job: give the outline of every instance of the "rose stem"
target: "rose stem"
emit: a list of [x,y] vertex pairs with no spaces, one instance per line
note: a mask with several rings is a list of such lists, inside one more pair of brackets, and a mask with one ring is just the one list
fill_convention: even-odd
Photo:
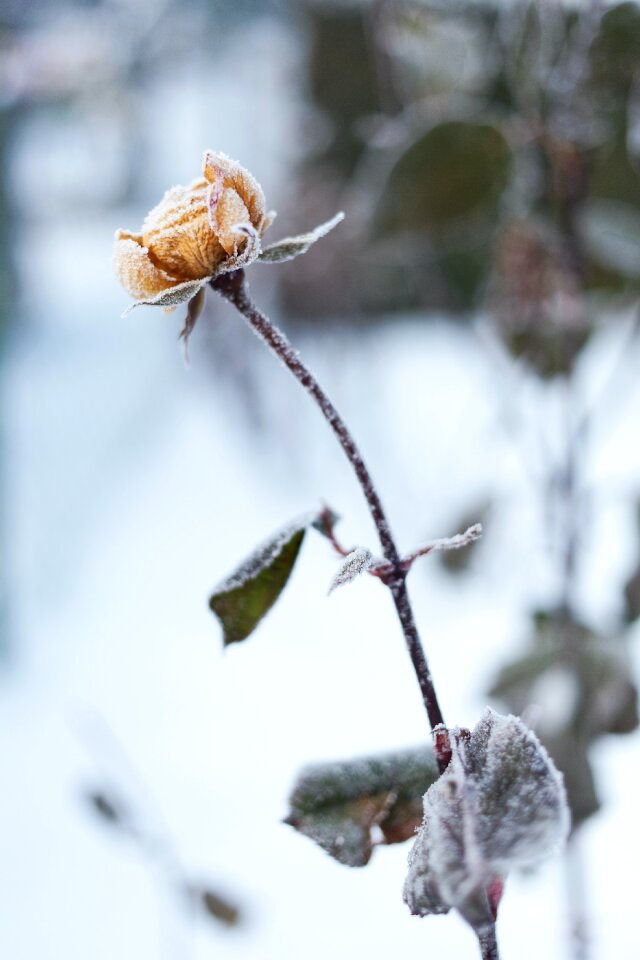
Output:
[[499,960],[499,953],[496,934],[495,924],[491,924],[488,928],[483,929],[482,933],[478,932],[478,941],[480,946],[481,956],[482,960]]
[[[220,275],[210,285],[233,305],[242,315],[254,331],[277,355],[294,376],[313,398],[336,436],[354,470],[368,504],[379,537],[383,552],[394,572],[385,581],[391,592],[432,730],[445,725],[426,657],[420,641],[406,585],[407,571],[402,569],[399,553],[394,540],[381,502],[369,472],[350,432],[335,407],[285,336],[252,302],[243,269]],[[436,737],[435,751],[440,771],[444,770],[450,759],[448,738],[442,729]]]

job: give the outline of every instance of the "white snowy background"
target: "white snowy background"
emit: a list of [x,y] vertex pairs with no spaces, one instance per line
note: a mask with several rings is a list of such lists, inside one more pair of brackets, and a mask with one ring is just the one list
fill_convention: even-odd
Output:
[[[408,845],[379,849],[363,871],[344,868],[281,822],[296,773],[305,763],[420,744],[428,733],[417,687],[387,593],[370,577],[326,596],[336,565],[327,543],[311,531],[285,595],[249,642],[222,652],[220,629],[206,607],[209,590],[263,537],[324,499],[344,516],[340,536],[348,543],[376,546],[365,508],[341,452],[306,396],[228,308],[210,294],[206,314],[192,338],[188,369],[177,341],[182,316],[146,309],[120,320],[127,301],[110,270],[111,242],[116,226],[135,227],[167,186],[196,177],[204,148],[222,149],[246,164],[262,182],[271,206],[283,204],[304,118],[296,90],[299,38],[282,24],[258,20],[213,57],[158,64],[130,104],[139,143],[138,191],[126,208],[117,205],[123,132],[118,122],[100,127],[87,102],[62,123],[36,112],[22,123],[10,154],[10,190],[19,219],[15,230],[20,294],[4,366],[5,469],[9,518],[10,646],[0,674],[0,956],[13,960],[192,960],[218,957],[263,960],[476,956],[473,934],[456,917],[410,918],[401,898]],[[411,573],[411,595],[448,722],[474,725],[495,670],[526,641],[528,609],[554,598],[555,575],[529,470],[541,453],[534,424],[543,422],[551,449],[561,441],[561,391],[496,373],[496,361],[477,331],[406,317],[367,331],[318,330],[297,344],[355,431],[403,547],[446,534],[467,504],[490,495],[499,503],[466,578],[449,579],[432,559]],[[583,877],[593,939],[591,960],[636,959],[638,734],[599,741],[595,763],[604,809],[583,827]],[[639,479],[637,344],[622,370],[606,420],[595,424],[589,475],[612,491],[595,517],[580,573],[581,608],[593,624],[607,626],[619,612],[620,585],[634,560],[631,500]],[[104,785],[121,796],[152,829],[170,830],[185,869],[239,902],[247,921],[231,931],[187,912],[177,893],[128,841],[96,820],[83,798],[86,789]],[[559,856],[531,876],[509,878],[498,922],[505,960],[562,960],[569,956],[565,865]],[[578,375],[583,397],[596,396],[616,363],[630,318],[622,318],[590,346]],[[254,266],[250,280],[277,318],[270,267]],[[499,425],[506,404],[514,417],[516,442]],[[549,691],[550,706],[562,710],[562,692]]]

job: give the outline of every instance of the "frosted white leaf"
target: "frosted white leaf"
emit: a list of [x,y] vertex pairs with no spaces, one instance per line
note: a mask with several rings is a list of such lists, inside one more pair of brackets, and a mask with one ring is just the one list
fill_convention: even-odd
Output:
[[532,732],[516,717],[499,715],[488,708],[473,731],[450,730],[452,759],[446,771],[424,796],[424,819],[409,858],[409,869],[403,897],[413,913],[423,916],[456,908],[477,931],[493,921],[487,897],[488,890],[514,867],[529,866],[545,857],[567,837],[569,826],[568,808],[562,779],[546,751]]
[[568,836],[570,817],[562,778],[545,749],[532,731],[518,718],[512,715],[504,717],[488,709],[473,733],[472,742],[482,736],[486,737],[486,749],[483,774],[480,780],[478,792],[481,843],[486,855],[501,873],[515,866],[530,866],[543,859]]
[[264,248],[258,257],[259,262],[283,262],[294,258],[307,252],[316,241],[326,235],[339,223],[344,219],[344,212],[339,212],[331,220],[319,225],[310,232],[293,237],[288,237],[281,240]]
[[187,281],[165,290],[151,298],[138,300],[133,303],[123,312],[122,317],[126,316],[134,309],[142,305],[161,306],[168,310],[170,310],[183,303],[187,302],[192,299],[205,284],[209,282],[210,276],[202,279]]
[[375,562],[371,551],[363,547],[358,547],[346,556],[341,564],[330,585],[328,593],[330,594],[335,589],[340,586],[351,582],[359,575],[369,569]]

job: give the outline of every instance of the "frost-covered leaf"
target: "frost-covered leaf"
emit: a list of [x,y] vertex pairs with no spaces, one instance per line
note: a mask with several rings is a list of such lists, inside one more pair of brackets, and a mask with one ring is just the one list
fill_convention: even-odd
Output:
[[[437,557],[445,571],[454,575],[463,573],[468,570],[472,558],[476,556],[476,547],[474,551],[458,550],[441,551]],[[474,508],[466,512],[452,525],[452,529],[464,530],[479,521],[483,529],[486,529],[487,519],[490,514],[490,503],[486,500],[481,502]]]
[[356,867],[367,865],[376,843],[390,844],[402,842],[413,835],[422,818],[422,797],[426,788],[437,778],[438,771],[432,747],[390,754],[311,766],[302,771],[290,797],[290,812],[285,822],[313,840],[332,857],[345,865]]
[[164,307],[167,312],[175,308],[175,307],[192,299],[204,285],[208,283],[211,278],[207,277],[202,279],[186,281],[170,288],[150,298],[136,301],[133,303],[123,312],[122,317],[124,317],[134,309],[142,305],[157,306]]
[[362,573],[371,568],[375,561],[371,552],[368,548],[362,547],[358,547],[352,551],[344,558],[331,582],[329,589],[329,594],[338,587],[349,583]]
[[339,223],[344,219],[344,213],[340,212],[328,221],[319,225],[309,232],[298,236],[285,238],[264,248],[258,258],[259,262],[282,262],[293,259],[298,256],[306,253],[315,242],[326,235]]
[[530,866],[546,856],[566,837],[569,826],[568,809],[562,780],[546,751],[532,732],[515,716],[499,716],[488,708],[472,733],[463,730],[451,731],[452,759],[447,769],[425,794],[423,823],[410,855],[404,898],[412,912],[423,916],[456,908],[477,931],[493,923],[489,894],[514,867]]
[[246,639],[273,605],[286,585],[296,560],[310,521],[308,517],[291,524],[257,548],[238,568],[215,589],[209,600],[210,609],[219,619],[223,629],[225,646]]

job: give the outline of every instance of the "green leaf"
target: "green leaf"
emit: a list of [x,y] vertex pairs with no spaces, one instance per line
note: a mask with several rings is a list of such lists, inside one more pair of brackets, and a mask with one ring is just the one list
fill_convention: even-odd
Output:
[[215,589],[209,600],[210,609],[219,619],[223,629],[225,646],[242,641],[250,635],[281,594],[290,576],[308,527],[314,518],[309,516],[291,524],[257,548],[238,568]]
[[412,144],[399,159],[390,173],[376,216],[380,233],[429,230],[445,227],[483,211],[494,213],[500,196],[507,185],[511,161],[510,149],[502,133],[495,126],[450,120],[433,127]]
[[[369,863],[375,843],[392,844],[402,842],[412,837],[422,820],[422,797],[439,774],[432,747],[425,747],[396,753],[311,766],[302,771],[289,799],[290,813],[284,821],[315,842],[333,858],[347,866],[360,867]],[[375,840],[374,828],[380,832],[381,839]]]
[[608,96],[609,106],[622,112],[626,106],[624,102],[640,64],[640,10],[635,2],[625,2],[616,5],[605,12],[601,19],[598,34],[590,49],[592,83],[596,91]]

